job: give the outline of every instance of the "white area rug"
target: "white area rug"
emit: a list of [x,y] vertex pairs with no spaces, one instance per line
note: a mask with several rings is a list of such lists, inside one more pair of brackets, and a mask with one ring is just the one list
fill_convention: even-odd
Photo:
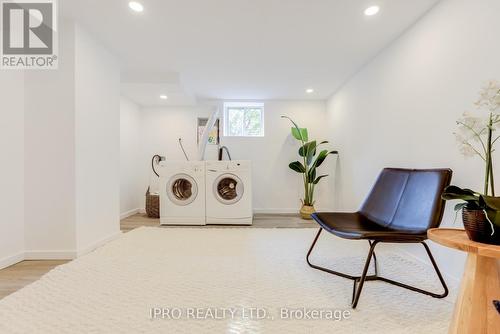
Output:
[[[317,229],[191,229],[141,228],[128,233],[90,254],[56,268],[34,283],[0,301],[0,333],[307,333],[446,333],[452,309],[452,301],[435,299],[380,282],[366,282],[357,310],[349,309],[353,282],[309,268],[305,262],[305,255]],[[330,265],[355,274],[360,273],[367,249],[364,242],[348,242],[323,234],[314,257],[316,262]],[[378,255],[381,272],[388,277],[403,278],[415,285],[440,291],[434,273],[423,265],[381,250]],[[281,308],[315,310],[325,319],[280,319]],[[152,319],[151,308],[169,309],[177,319],[160,318]],[[327,318],[340,316],[332,310],[351,311],[349,319],[337,320]],[[261,316],[267,311],[266,318],[259,320],[255,311],[251,314],[251,308],[258,308]],[[298,311],[295,318],[302,318]]]

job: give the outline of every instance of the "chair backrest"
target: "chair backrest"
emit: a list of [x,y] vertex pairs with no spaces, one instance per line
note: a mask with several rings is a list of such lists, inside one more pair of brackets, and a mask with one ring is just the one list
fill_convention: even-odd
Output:
[[370,220],[380,225],[396,230],[424,233],[427,229],[440,226],[445,205],[440,196],[451,181],[452,173],[451,169],[428,169],[424,170],[410,169],[387,168],[382,171],[370,193],[363,204],[359,212]]

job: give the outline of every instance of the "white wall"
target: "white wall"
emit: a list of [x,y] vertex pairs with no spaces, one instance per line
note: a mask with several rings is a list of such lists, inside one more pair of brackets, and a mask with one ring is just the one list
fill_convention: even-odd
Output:
[[30,259],[71,258],[90,250],[119,233],[119,72],[116,60],[73,22],[64,20],[59,31],[60,40],[59,69],[51,71],[25,71],[25,141],[24,145],[25,241],[25,258]]
[[75,158],[74,71],[74,24],[64,20],[60,26],[59,70],[25,71],[25,150],[24,154],[25,164],[25,231],[26,249],[29,258],[66,258],[74,255],[75,244]]
[[[298,153],[299,144],[290,134],[291,124],[287,119],[282,119],[281,114],[291,117],[299,126],[308,128],[310,140],[316,139],[320,141],[328,139],[325,125],[326,115],[325,103],[321,101],[266,101],[265,106],[265,136],[261,138],[229,137],[222,137],[222,144],[228,147],[234,159],[251,160],[253,169],[253,204],[256,212],[296,212],[301,205],[300,200],[303,196],[303,184],[301,176],[288,168],[288,164],[293,161],[300,160]],[[327,180],[323,179],[316,188],[315,193],[316,202],[315,207],[319,210],[330,208],[329,199],[330,194]],[[319,168],[326,174],[334,172],[329,171],[331,164],[326,163]],[[333,157],[328,157],[331,162]]]
[[0,211],[2,215],[0,222],[0,269],[17,262],[23,258],[24,246],[24,74],[19,71],[2,71],[0,78],[0,99],[1,103],[0,128],[0,164],[1,168],[0,179]]
[[142,205],[141,199],[144,191],[140,176],[144,166],[141,162],[142,155],[140,154],[141,148],[141,139],[140,126],[142,121],[140,107],[125,97],[120,98],[120,212],[123,218],[138,211]]
[[211,108],[207,107],[170,107],[166,108],[149,108],[141,109],[140,145],[139,162],[140,160],[139,188],[138,193],[141,209],[145,209],[145,199],[144,195],[149,184],[152,192],[159,192],[158,178],[154,175],[151,169],[151,159],[153,155],[158,154],[165,156],[170,160],[185,160],[184,156],[178,144],[178,139],[182,137],[184,146],[190,159],[195,161],[197,156],[196,131],[196,123],[197,117],[209,117]]
[[75,34],[75,139],[76,197],[76,225],[77,249],[79,253],[91,250],[97,242],[102,242],[117,235],[120,231],[119,220],[119,196],[120,180],[119,176],[120,158],[120,72],[116,59],[83,30],[80,26],[76,25]]
[[[309,128],[311,138],[325,139],[327,135],[325,124],[326,117],[325,108],[325,103],[320,101],[265,101],[265,136],[261,138],[237,138],[221,137],[221,144],[228,147],[233,159],[246,160],[251,160],[253,169],[253,200],[255,212],[296,212],[300,206],[299,200],[302,196],[301,178],[287,167],[290,161],[298,160],[298,143],[289,135],[291,124],[279,116],[287,115],[293,118],[301,126]],[[166,155],[167,159],[185,160],[178,144],[178,138],[182,138],[187,152],[191,159],[195,159],[197,155],[196,130],[197,117],[209,117],[217,102],[204,102],[198,107],[147,108],[142,110],[142,128],[141,132],[142,148],[142,187],[141,192],[145,191],[150,180],[157,187],[155,180],[150,171],[150,158],[156,153]],[[330,200],[329,182],[325,179],[317,188],[317,208],[330,208]],[[216,145],[207,147],[206,159],[217,159]],[[326,163],[322,168],[323,172],[332,174],[331,163]],[[143,204],[143,193],[141,199]]]
[[[412,28],[351,79],[328,103],[329,122],[332,138],[341,150],[336,198],[336,207],[343,210],[356,210],[381,169],[386,166],[425,168],[430,167],[451,167],[454,171],[453,183],[481,190],[482,164],[478,159],[466,160],[459,154],[453,134],[456,119],[466,110],[472,110],[480,85],[486,80],[493,78],[500,79],[500,46],[496,32],[500,30],[500,21],[497,16],[500,11],[500,2],[493,0],[474,1],[462,0],[450,0],[442,2]],[[445,271],[458,278],[463,267],[463,254],[434,245],[438,261]],[[448,205],[442,226],[453,226],[454,216],[452,205]],[[409,248],[411,252],[421,258],[426,258],[420,249]]]
[[2,217],[0,221],[0,268],[24,259],[69,259],[90,250],[120,233],[119,223],[120,105],[119,87],[120,81],[117,60],[72,21],[62,20],[59,31],[59,69],[42,71],[2,71],[0,78],[1,128],[1,149],[0,198]]

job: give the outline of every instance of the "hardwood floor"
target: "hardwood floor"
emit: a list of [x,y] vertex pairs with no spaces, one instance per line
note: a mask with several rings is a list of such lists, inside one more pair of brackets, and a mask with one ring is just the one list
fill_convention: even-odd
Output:
[[[53,260],[35,261],[32,260],[28,261],[23,261],[7,268],[0,270],[0,299],[39,279],[43,275],[57,266],[69,262],[66,260]],[[318,226],[314,222],[303,220],[297,215],[289,214],[255,214],[254,219],[253,226],[247,226],[244,228],[313,228]],[[145,214],[137,214],[121,220],[121,230],[125,233],[142,226],[150,226],[159,227],[159,219],[148,218]],[[222,227],[219,225],[214,226],[204,226],[204,228]],[[180,228],[171,226],[162,226],[162,228]],[[224,228],[233,228],[242,226],[224,226]]]
[[[215,227],[218,228],[222,227],[229,228],[239,228],[243,227],[248,228],[302,228],[317,227],[318,225],[312,221],[302,219],[296,214],[255,214],[254,217],[253,225],[249,226],[225,225],[209,225],[201,227],[203,228],[211,228]],[[159,219],[149,218],[144,214],[136,214],[127,218],[126,218],[121,221],[121,229],[123,232],[127,232],[135,228],[142,226],[150,226],[166,228],[172,228],[187,227],[185,226],[159,226]],[[191,226],[195,228],[200,228],[200,226]]]
[[51,260],[35,261],[31,260],[21,262],[1,270],[0,271],[0,299],[37,280],[46,273],[57,266],[69,262],[66,260]]

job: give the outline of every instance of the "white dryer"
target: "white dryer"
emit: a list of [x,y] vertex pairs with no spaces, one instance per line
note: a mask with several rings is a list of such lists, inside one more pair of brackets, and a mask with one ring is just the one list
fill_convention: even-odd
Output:
[[165,161],[160,163],[158,172],[160,176],[160,225],[205,225],[205,161]]
[[251,161],[206,161],[206,224],[213,224],[240,225],[251,225],[253,217],[252,200]]

